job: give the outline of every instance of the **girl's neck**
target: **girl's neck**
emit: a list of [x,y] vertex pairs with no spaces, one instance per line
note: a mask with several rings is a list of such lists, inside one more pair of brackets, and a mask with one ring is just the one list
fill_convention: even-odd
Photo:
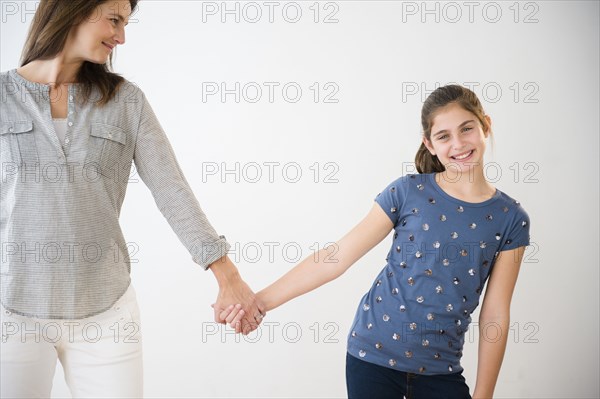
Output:
[[451,196],[467,202],[478,203],[492,198],[497,191],[485,178],[482,168],[477,168],[463,173],[447,170],[443,172],[436,173],[434,177],[436,181],[442,190]]

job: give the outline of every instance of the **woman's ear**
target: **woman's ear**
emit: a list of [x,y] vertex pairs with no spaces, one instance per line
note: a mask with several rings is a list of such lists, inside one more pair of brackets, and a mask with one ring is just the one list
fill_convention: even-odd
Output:
[[422,141],[426,148],[428,149],[432,156],[434,156],[436,155],[432,145],[430,141],[424,135]]

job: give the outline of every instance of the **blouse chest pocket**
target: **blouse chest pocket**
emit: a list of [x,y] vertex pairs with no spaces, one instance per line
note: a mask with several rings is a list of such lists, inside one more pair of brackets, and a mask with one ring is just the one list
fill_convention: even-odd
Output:
[[127,133],[122,129],[115,126],[100,123],[96,123],[91,125],[89,141],[85,163],[87,167],[94,167],[98,173],[105,177],[113,179],[118,179],[124,168],[126,166],[123,157],[127,142]]
[[32,120],[21,120],[17,121],[4,121],[0,123],[0,147],[1,153],[0,158],[2,163],[8,162],[20,165],[24,164],[34,166],[39,163],[39,159]]

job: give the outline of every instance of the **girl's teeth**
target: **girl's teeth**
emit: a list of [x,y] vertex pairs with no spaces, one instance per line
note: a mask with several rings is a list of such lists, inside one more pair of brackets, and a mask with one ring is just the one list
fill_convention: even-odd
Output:
[[472,151],[469,152],[464,155],[460,156],[453,157],[456,158],[454,159],[460,160],[465,158],[471,155]]

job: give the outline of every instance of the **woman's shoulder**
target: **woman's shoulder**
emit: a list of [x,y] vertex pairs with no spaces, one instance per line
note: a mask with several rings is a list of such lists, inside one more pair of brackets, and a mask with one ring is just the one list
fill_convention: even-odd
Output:
[[12,69],[3,70],[5,71],[0,71],[0,75],[3,76],[8,76],[8,75],[16,72],[17,70],[17,68],[10,68]]
[[[101,107],[109,109],[126,109],[139,110],[143,105],[146,100],[145,94],[141,88],[136,83],[121,76],[114,74],[119,77],[118,82],[115,82],[115,87],[110,99]],[[98,99],[102,97],[101,90],[98,86],[92,86],[89,98],[94,99]],[[84,89],[83,85],[76,85],[77,89],[83,93]],[[94,105],[93,101],[89,105]]]
[[10,81],[20,80],[21,79],[16,79],[20,76],[16,73],[17,69],[15,68],[7,70],[0,72],[0,80],[4,83]]
[[142,99],[145,97],[145,93],[137,83],[126,78],[122,77],[121,81],[118,85],[116,90],[118,94],[124,95],[130,98]]
[[0,95],[5,103],[12,101],[23,101],[19,93],[25,88],[33,90],[36,92],[41,92],[45,89],[44,85],[28,81],[18,74],[16,68],[0,72]]

